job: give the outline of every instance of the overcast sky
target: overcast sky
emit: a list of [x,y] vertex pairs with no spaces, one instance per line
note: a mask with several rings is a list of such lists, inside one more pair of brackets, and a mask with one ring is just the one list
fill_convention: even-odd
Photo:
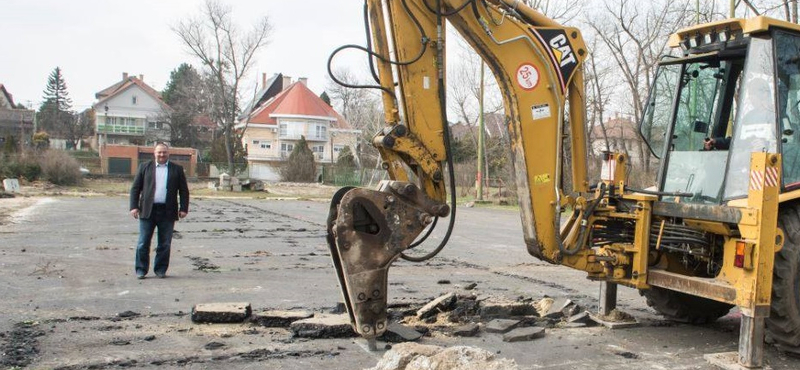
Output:
[[[146,83],[160,91],[165,87],[171,71],[185,61],[199,67],[198,61],[188,54],[170,27],[182,19],[199,16],[204,0],[139,0],[135,1],[101,0],[2,0],[0,7],[0,34],[4,35],[0,48],[0,81],[13,96],[15,101],[38,109],[49,75],[56,66],[61,68],[75,110],[87,109],[95,100],[95,93],[121,80],[123,71],[133,75],[143,75]],[[362,2],[354,0],[220,0],[232,7],[235,24],[245,31],[261,16],[268,16],[274,28],[270,43],[260,54],[249,75],[250,87],[266,72],[268,77],[278,72],[293,77],[309,77],[309,86],[317,95],[323,91],[327,80],[326,62],[331,51],[341,45],[351,43],[363,44]],[[360,56],[347,53],[337,64],[355,71],[365,65]]]

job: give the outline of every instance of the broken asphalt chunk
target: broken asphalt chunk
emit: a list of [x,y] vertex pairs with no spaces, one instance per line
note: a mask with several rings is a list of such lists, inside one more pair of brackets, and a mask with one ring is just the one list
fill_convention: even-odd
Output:
[[295,336],[303,338],[344,338],[357,336],[349,322],[349,315],[340,315],[320,314],[314,317],[293,322],[290,327]]
[[292,323],[296,321],[313,317],[313,313],[308,311],[289,311],[271,310],[258,313],[253,315],[252,321],[264,327],[289,327]]
[[139,316],[140,314],[136,312],[130,311],[125,311],[117,314],[118,317],[121,318],[129,318]]
[[472,323],[467,323],[469,324],[462,325],[455,328],[452,332],[453,335],[463,337],[473,337],[477,335],[479,331],[479,325]]
[[486,324],[484,330],[489,333],[506,333],[517,327],[521,322],[520,320],[495,319]]
[[192,322],[203,323],[236,323],[245,321],[251,314],[251,304],[244,302],[236,302],[232,303],[216,303],[198,304],[193,307],[191,316]]
[[416,341],[421,338],[423,334],[411,328],[398,323],[390,323],[386,331],[383,336],[385,341],[391,343],[411,342]]
[[532,327],[517,328],[503,335],[503,342],[511,342],[526,341],[535,339],[543,337],[545,334],[545,329],[541,327],[534,326]]
[[550,306],[546,313],[542,316],[550,318],[559,318],[564,316],[563,311],[569,307],[574,304],[570,299],[564,298],[558,298],[552,301],[554,302]]
[[454,293],[451,292],[435,299],[424,306],[417,311],[417,318],[422,319],[426,319],[435,316],[440,312],[446,311],[450,309],[456,301],[456,297]]
[[203,347],[208,350],[213,350],[221,348],[227,346],[223,343],[219,342],[210,342]]
[[534,307],[534,306],[526,302],[519,302],[509,301],[497,302],[481,301],[480,316],[485,318],[518,316],[539,315]]
[[585,311],[571,316],[567,319],[568,324],[569,323],[586,323],[590,321],[589,312]]

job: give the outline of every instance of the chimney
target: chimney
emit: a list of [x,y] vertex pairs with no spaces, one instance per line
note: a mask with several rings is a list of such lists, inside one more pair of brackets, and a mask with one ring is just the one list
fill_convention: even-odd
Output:
[[127,80],[128,78],[128,74],[127,72],[123,72],[122,77],[123,80]]
[[142,83],[143,81],[143,74],[140,74],[139,77],[139,79]]
[[299,76],[298,81],[305,86],[307,86],[307,82],[308,78],[306,77],[300,77]]
[[285,76],[284,74],[282,84],[282,89],[284,89],[288,88],[291,83],[291,77],[289,76]]
[[266,82],[267,80],[266,73],[262,73],[262,89],[266,88]]

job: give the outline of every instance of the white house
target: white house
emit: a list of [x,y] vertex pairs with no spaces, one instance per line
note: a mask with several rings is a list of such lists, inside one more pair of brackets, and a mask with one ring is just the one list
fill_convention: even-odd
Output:
[[92,106],[96,113],[96,132],[97,136],[93,146],[99,147],[105,144],[138,145],[150,146],[159,141],[169,141],[170,137],[169,129],[165,122],[167,116],[172,110],[161,98],[160,93],[148,85],[144,83],[142,74],[137,77],[123,73],[122,80],[95,94],[98,101]]
[[353,129],[345,119],[306,86],[307,81],[304,77],[291,84],[291,78],[278,74],[268,81],[264,77],[264,87],[251,105],[250,114],[241,118],[236,129],[245,130],[242,138],[243,144],[247,149],[249,173],[251,178],[269,181],[280,181],[280,166],[289,156],[298,140],[304,136],[318,163],[331,163],[336,161],[338,154],[345,146],[349,146],[352,153],[356,153],[356,144],[361,131]]

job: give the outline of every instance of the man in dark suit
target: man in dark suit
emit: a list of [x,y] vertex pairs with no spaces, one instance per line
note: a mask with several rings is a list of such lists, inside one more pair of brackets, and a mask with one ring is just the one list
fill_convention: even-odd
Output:
[[[188,214],[189,198],[189,192],[185,174],[183,168],[178,164],[169,162],[169,147],[163,143],[158,143],[154,149],[155,161],[149,161],[140,165],[130,191],[130,213],[135,219],[139,219],[139,237],[136,250],[135,271],[138,279],[143,279],[148,273],[151,240],[155,229],[158,229],[157,247],[153,270],[157,277],[164,278],[168,269],[172,236],[175,221],[183,218]],[[180,202],[177,201],[180,194]]]

